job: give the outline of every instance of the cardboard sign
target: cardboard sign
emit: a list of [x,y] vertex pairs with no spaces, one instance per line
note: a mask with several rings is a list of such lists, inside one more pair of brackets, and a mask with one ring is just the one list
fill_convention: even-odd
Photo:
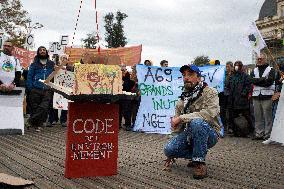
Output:
[[61,37],[60,35],[60,39],[59,42],[60,40],[60,45],[63,46],[67,46],[69,42],[69,36],[67,35],[62,35]]
[[67,178],[92,177],[95,176],[108,176],[117,174],[118,144],[119,107],[115,104],[98,104],[93,102],[79,103],[75,102],[73,103],[69,103],[68,122],[66,149],[65,176]]
[[77,94],[122,94],[122,74],[121,69],[119,66],[113,65],[91,64],[83,64],[75,66],[75,72],[76,84],[74,93]]
[[[54,82],[55,84],[71,90],[73,89],[75,82],[75,77],[74,72],[69,71],[60,69],[54,77]],[[53,100],[53,108],[55,109],[59,109],[68,110],[68,100],[61,95],[57,94],[59,93],[54,93]]]
[[49,53],[52,54],[57,54],[59,55],[64,54],[64,46],[60,45],[60,42],[50,42],[49,45]]
[[[141,64],[136,66],[137,72],[138,81],[141,97],[141,101],[136,120],[134,128],[134,131],[141,131],[151,133],[169,134],[171,131],[170,122],[170,118],[174,116],[175,112],[175,107],[183,88],[183,79],[178,67],[170,67],[164,68],[152,66],[146,66]],[[199,67],[202,72],[202,80],[206,82],[209,86],[214,88],[221,92],[224,90],[225,66],[215,66]]]
[[29,34],[26,38],[25,43],[25,47],[29,48],[33,47],[34,41],[34,35],[33,34]]

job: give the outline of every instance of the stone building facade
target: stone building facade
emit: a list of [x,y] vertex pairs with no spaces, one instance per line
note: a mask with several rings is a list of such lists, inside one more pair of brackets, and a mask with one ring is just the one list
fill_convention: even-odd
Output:
[[275,59],[276,59],[277,63],[284,63],[284,46],[283,42],[284,36],[284,0],[265,0],[264,4],[262,6],[260,11],[258,20],[256,22],[257,26],[261,33],[267,45]]

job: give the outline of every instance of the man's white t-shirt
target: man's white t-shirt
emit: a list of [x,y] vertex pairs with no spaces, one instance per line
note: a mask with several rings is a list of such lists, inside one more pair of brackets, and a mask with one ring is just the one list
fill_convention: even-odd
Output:
[[15,72],[17,71],[21,71],[20,61],[13,56],[9,56],[1,52],[0,55],[0,80],[3,84],[8,85],[9,85],[14,81],[15,77]]

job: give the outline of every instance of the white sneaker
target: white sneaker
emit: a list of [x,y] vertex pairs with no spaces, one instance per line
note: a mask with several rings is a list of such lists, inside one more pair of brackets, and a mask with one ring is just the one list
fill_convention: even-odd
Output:
[[265,145],[269,144],[273,143],[273,142],[270,138],[266,140],[261,143]]

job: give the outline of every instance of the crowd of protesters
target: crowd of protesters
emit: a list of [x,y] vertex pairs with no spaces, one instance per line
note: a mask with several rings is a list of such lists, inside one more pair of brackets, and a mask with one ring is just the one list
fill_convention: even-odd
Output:
[[[251,72],[250,75],[245,71],[245,67],[241,61],[231,62],[226,62],[226,73],[225,78],[224,91],[218,94],[219,98],[220,113],[219,120],[224,127],[227,134],[231,134],[237,137],[251,137],[257,140],[264,140],[269,138],[272,128],[284,77],[284,64],[279,64],[277,69],[270,66],[267,60],[267,55],[262,53],[257,59],[256,66]],[[23,77],[26,81],[26,89],[27,113],[30,115],[26,125],[36,128],[39,132],[44,126],[51,127],[59,122],[61,126],[66,127],[68,110],[62,110],[59,118],[57,109],[54,109],[52,104],[53,92],[38,80],[45,80],[61,62],[58,55],[54,55],[53,58],[49,57],[47,49],[41,45],[38,49],[33,62],[29,67],[23,71]],[[121,66],[123,85],[123,91],[136,93],[136,98],[132,101],[120,101],[120,111],[119,122],[121,127],[127,130],[132,130],[135,122],[141,99],[138,86],[136,66],[132,66],[131,71],[127,71],[126,67],[123,63]],[[11,58],[12,64],[18,69],[15,69],[15,78],[10,84],[4,85],[1,81],[0,86],[0,92],[11,91],[19,83],[20,73],[17,64],[18,60],[15,58]],[[10,41],[6,41],[1,56],[3,60],[1,64],[7,64],[5,56],[11,56],[13,46]],[[168,67],[168,61],[163,59],[160,63],[160,67]],[[145,60],[144,65],[149,66],[153,66],[152,60]],[[215,60],[212,65],[220,65],[220,61]],[[124,126],[122,123],[122,118],[124,118]],[[73,67],[67,70],[73,71]]]
[[284,63],[278,65],[277,69],[270,66],[266,54],[262,53],[257,59],[256,66],[251,72],[250,75],[246,73],[242,62],[237,60],[234,64],[231,62],[227,62],[226,67],[226,77],[224,95],[221,100],[226,102],[221,104],[220,105],[225,113],[221,117],[226,129],[227,133],[232,134],[238,137],[251,137],[255,140],[266,140],[270,138],[274,119],[284,77]]

